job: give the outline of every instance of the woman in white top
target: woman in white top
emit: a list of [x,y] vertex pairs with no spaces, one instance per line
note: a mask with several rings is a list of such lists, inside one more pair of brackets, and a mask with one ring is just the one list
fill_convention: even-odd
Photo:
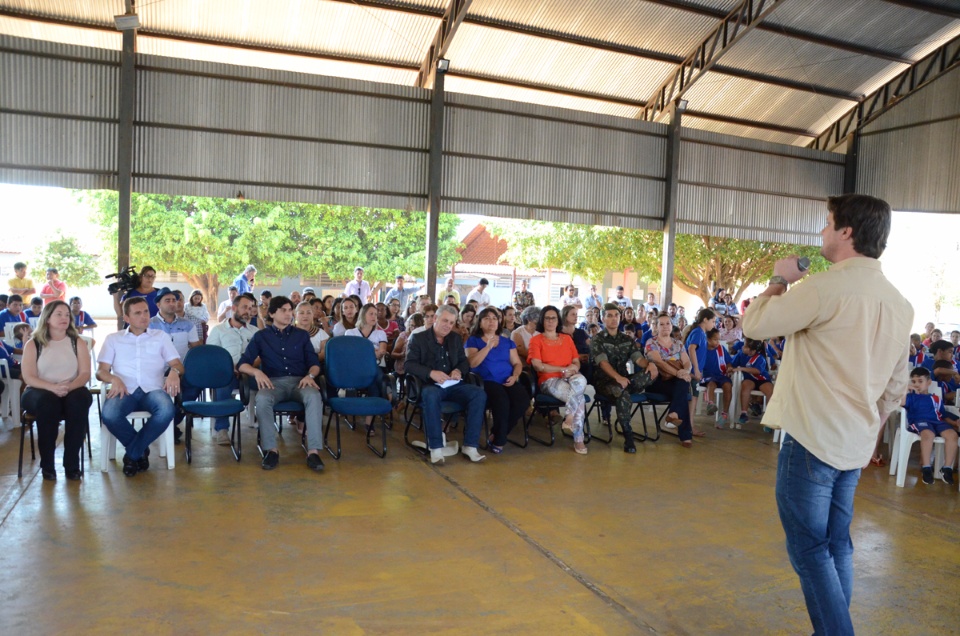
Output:
[[343,299],[339,306],[340,308],[340,319],[333,328],[333,336],[344,336],[348,330],[353,329],[357,326],[358,318],[358,306],[353,298],[349,297]]
[[[345,332],[344,336],[361,337],[366,338],[373,344],[378,365],[376,378],[372,384],[364,389],[366,396],[371,397],[382,397],[382,391],[383,375],[380,369],[387,351],[387,340],[386,333],[378,327],[377,307],[372,303],[367,303],[361,308],[356,327]],[[367,417],[365,423],[368,428],[372,426],[373,418]],[[345,387],[349,388],[360,388],[358,387]]]
[[296,306],[295,321],[295,326],[306,331],[310,334],[310,341],[319,358],[322,365],[325,357],[325,347],[324,342],[330,338],[326,333],[316,322],[314,318],[314,310],[311,302],[301,302]]
[[63,465],[67,479],[81,480],[80,459],[84,438],[89,427],[88,414],[93,398],[86,386],[91,374],[90,355],[86,342],[80,337],[73,322],[69,306],[61,300],[55,300],[46,305],[41,314],[34,336],[25,344],[22,365],[22,379],[27,387],[22,396],[22,407],[34,416],[38,431],[38,443],[43,480],[56,481],[55,452],[60,420],[65,422]]
[[208,322],[210,317],[207,309],[203,303],[203,293],[199,290],[194,290],[191,294],[187,305],[184,309],[185,317],[195,324],[197,328],[197,333],[202,342],[204,339],[204,327]]
[[521,313],[520,319],[521,326],[512,332],[511,338],[516,345],[518,354],[521,360],[526,360],[529,348],[530,339],[537,333],[537,325],[540,315],[540,307],[532,306],[524,309]]

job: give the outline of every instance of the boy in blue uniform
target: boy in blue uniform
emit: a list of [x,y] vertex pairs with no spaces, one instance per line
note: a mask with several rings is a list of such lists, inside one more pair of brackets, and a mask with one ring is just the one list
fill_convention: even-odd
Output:
[[949,486],[954,484],[952,467],[957,455],[958,433],[955,429],[960,423],[957,417],[944,411],[943,401],[939,396],[927,394],[932,380],[929,371],[921,366],[911,370],[908,392],[900,403],[905,407],[909,431],[920,435],[921,450],[922,482],[929,485],[935,481],[931,459],[935,437],[942,437],[945,443],[945,461],[940,476]]
[[932,373],[935,361],[944,361],[953,362],[953,354],[954,348],[951,342],[946,340],[937,340],[928,347],[928,351],[922,362],[916,366],[922,366]]
[[732,397],[732,383],[729,373],[732,369],[732,358],[720,344],[720,335],[719,330],[713,329],[707,332],[707,349],[705,362],[702,370],[703,378],[700,383],[706,386],[704,399],[706,403],[708,415],[714,415],[719,408],[713,401],[714,391],[719,386],[723,392],[723,409],[716,427],[720,428],[729,423],[729,409]]
[[763,345],[761,341],[746,339],[741,352],[733,360],[731,373],[739,371],[743,373],[741,388],[740,402],[741,412],[737,423],[739,428],[749,420],[746,408],[750,403],[752,390],[759,390],[766,396],[768,403],[772,396],[773,386],[768,371],[766,361],[762,353]]
[[938,360],[933,363],[933,369],[932,378],[941,388],[945,402],[949,404],[955,403],[956,397],[956,391],[960,383],[960,375],[957,371],[957,368],[952,361],[942,360]]

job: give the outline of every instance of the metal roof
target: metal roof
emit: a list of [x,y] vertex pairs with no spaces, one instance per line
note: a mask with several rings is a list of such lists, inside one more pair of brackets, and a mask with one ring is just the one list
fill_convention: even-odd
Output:
[[[797,145],[807,144],[874,90],[944,43],[960,37],[960,0],[767,0],[767,6],[778,5],[742,36],[681,96],[688,101],[687,127]],[[453,6],[467,6],[466,13],[444,48],[450,62],[445,90],[640,119],[647,101],[740,2],[731,0],[462,0]],[[410,86],[417,85],[420,68],[427,61],[449,0],[143,0],[137,9],[141,23],[138,52],[154,55],[359,79]],[[0,0],[0,34],[117,50],[121,42],[112,17],[125,12],[124,0]]]

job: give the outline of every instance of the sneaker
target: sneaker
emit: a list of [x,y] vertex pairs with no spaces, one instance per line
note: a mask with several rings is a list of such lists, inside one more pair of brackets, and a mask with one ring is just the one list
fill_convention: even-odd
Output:
[[231,442],[228,430],[223,429],[215,431],[215,440],[217,445],[224,446],[229,446]]
[[625,453],[634,454],[636,453],[636,446],[631,432],[625,439],[623,449]]
[[945,483],[951,486],[955,484],[953,476],[954,471],[952,467],[942,467],[940,473],[941,473],[940,477]]
[[739,417],[736,424],[737,424],[737,428],[739,429],[743,426],[741,425],[748,423],[748,416],[746,412],[742,412]]
[[761,405],[757,403],[750,404],[750,412],[755,416],[759,417],[762,413],[762,409]]
[[320,456],[319,453],[312,453],[307,455],[306,462],[308,467],[317,472],[323,471],[324,465]]
[[929,485],[934,483],[934,477],[933,470],[932,466],[926,466],[922,468],[922,483]]
[[719,409],[718,408],[715,403],[709,402],[707,404],[707,414],[708,416],[712,416],[716,414]]
[[729,425],[730,421],[729,414],[726,412],[722,412],[719,419],[718,424],[718,428],[723,428]]
[[271,470],[277,467],[279,463],[279,455],[277,451],[269,451],[264,455],[261,466],[263,470]]
[[441,464],[445,463],[445,459],[442,448],[435,449],[430,449],[430,463],[435,464],[439,463]]

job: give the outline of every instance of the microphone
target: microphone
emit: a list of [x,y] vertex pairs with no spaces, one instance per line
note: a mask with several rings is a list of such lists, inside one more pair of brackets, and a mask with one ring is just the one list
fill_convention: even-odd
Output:
[[808,270],[810,265],[810,259],[807,257],[800,257],[797,262],[797,266],[800,272],[804,272]]

